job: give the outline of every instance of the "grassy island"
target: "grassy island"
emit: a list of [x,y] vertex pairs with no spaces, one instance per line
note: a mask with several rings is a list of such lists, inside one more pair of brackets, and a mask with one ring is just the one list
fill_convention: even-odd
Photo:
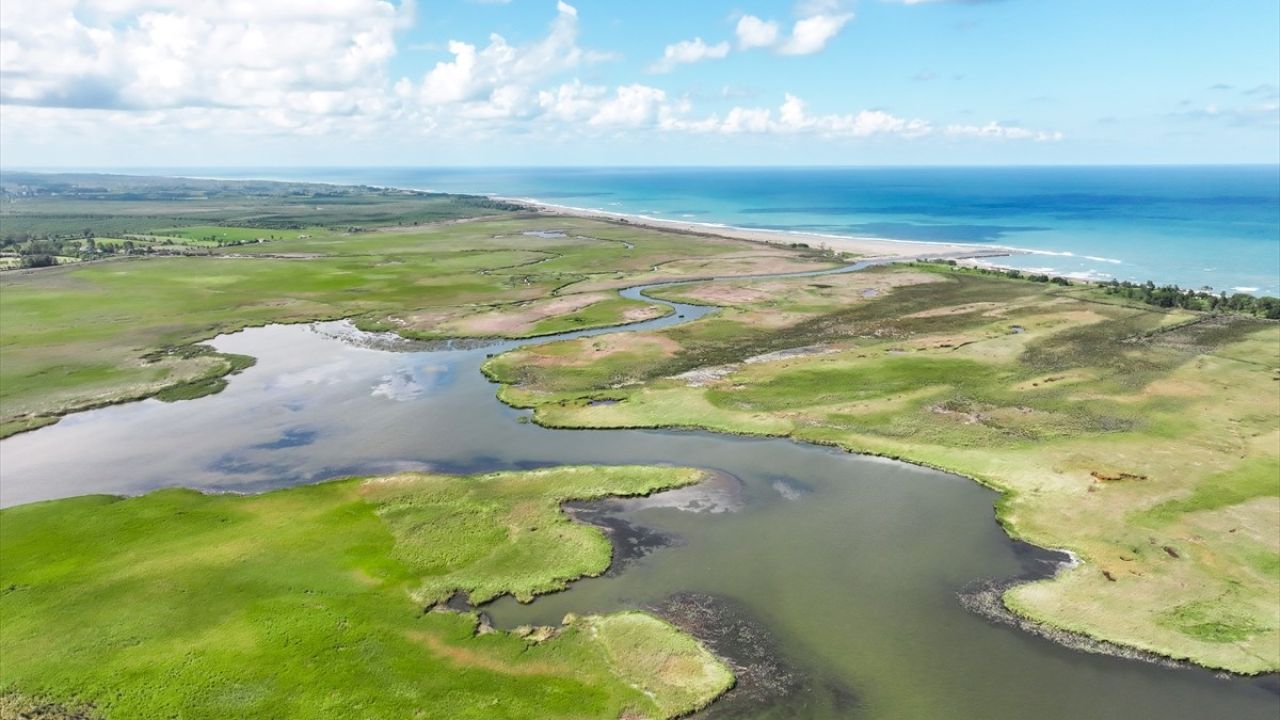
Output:
[[1015,587],[1004,596],[1017,613],[1057,627],[1217,668],[1253,674],[1280,669],[1280,352],[1280,324],[1256,318],[1162,309],[1106,294],[1100,288],[1038,283],[942,265],[916,263],[823,277],[694,283],[666,289],[653,295],[724,308],[692,324],[649,333],[608,335],[525,348],[493,359],[485,366],[507,403],[534,409],[536,422],[560,428],[680,427],[783,436],[926,464],[970,476],[1005,493],[997,514],[1010,533],[1043,546],[1070,549],[1085,561],[1054,579]]
[[571,522],[558,508],[566,500],[643,494],[699,481],[700,470],[630,467],[571,467],[466,477],[419,474],[336,481],[253,496],[205,495],[189,490],[165,490],[134,498],[90,496],[0,510],[0,589],[0,714],[45,711],[36,717],[147,718],[291,718],[352,717],[489,718],[669,718],[710,703],[734,682],[729,669],[691,638],[650,614],[635,613],[569,618],[563,627],[494,631],[481,623],[477,613],[436,609],[458,591],[479,602],[508,592],[525,600],[608,568],[611,548],[600,530]]

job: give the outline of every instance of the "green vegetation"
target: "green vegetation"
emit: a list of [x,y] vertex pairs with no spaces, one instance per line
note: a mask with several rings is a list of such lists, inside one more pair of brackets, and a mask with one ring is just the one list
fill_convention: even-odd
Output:
[[[156,353],[159,348],[187,347],[221,333],[267,323],[352,318],[364,329],[396,331],[409,337],[476,336],[519,337],[658,317],[666,308],[619,298],[614,289],[647,278],[655,279],[813,267],[798,253],[729,240],[691,243],[684,236],[589,220],[518,217],[485,199],[347,188],[246,183],[214,183],[214,189],[171,181],[175,188],[138,178],[147,194],[177,193],[179,199],[134,198],[135,193],[107,193],[107,199],[85,198],[95,191],[22,194],[15,175],[5,175],[6,200],[0,207],[5,232],[29,232],[42,223],[100,220],[103,227],[128,223],[130,239],[104,244],[112,249],[133,242],[133,257],[0,276],[0,326],[0,429],[6,434],[41,425],[65,413],[159,394],[164,400],[196,397],[222,388],[220,377],[241,367],[240,362],[206,353]],[[324,207],[325,227],[298,215],[307,207]],[[241,243],[233,255],[213,254],[212,242]],[[182,257],[156,257],[154,248],[177,248]],[[365,232],[369,223],[408,222]],[[69,215],[76,203],[93,205],[81,215]],[[414,226],[421,219],[450,221]],[[459,223],[468,213],[486,216]]]
[[509,404],[535,409],[534,421],[556,427],[683,427],[782,436],[914,461],[964,474],[1004,492],[997,514],[1010,533],[1043,546],[1071,549],[1086,562],[1050,580],[1014,587],[1004,599],[1015,611],[1059,627],[1220,668],[1255,674],[1280,668],[1280,427],[1280,324],[1236,314],[1206,314],[1151,307],[1094,287],[1042,282],[936,264],[915,264],[816,278],[738,280],[694,283],[662,290],[657,296],[724,307],[695,323],[648,333],[600,336],[525,348],[491,359],[484,368]]
[[[1098,284],[1107,295],[1115,296],[1161,308],[1178,308],[1211,313],[1228,313],[1250,315],[1267,319],[1280,319],[1280,298],[1236,292],[1229,296],[1224,290],[1215,295],[1208,287],[1197,290],[1184,289],[1176,285],[1157,286],[1153,281],[1137,283],[1112,279]],[[1014,269],[959,266],[955,260],[934,260],[933,264],[950,266],[954,271],[991,275],[996,275],[1064,286],[1072,285],[1071,281],[1063,277],[1024,272]]]
[[673,717],[704,706],[733,684],[729,670],[692,639],[656,618],[637,613],[571,619],[563,628],[532,629],[518,634],[489,631],[474,613],[422,612],[424,605],[460,589],[478,595],[547,591],[574,577],[602,572],[609,563],[608,543],[598,530],[573,524],[557,510],[561,499],[639,494],[698,481],[700,471],[673,468],[578,467],[464,477],[411,474],[368,480],[344,480],[250,496],[209,496],[186,490],[165,490],[134,498],[90,496],[0,510],[0,615],[0,706],[7,711],[43,709],[67,717],[75,710],[100,718],[282,718],[361,717],[479,718],[561,718]]
[[144,235],[157,231],[180,238],[179,228],[218,226],[289,230],[318,227],[344,231],[395,225],[415,225],[519,210],[517,206],[487,198],[368,187],[261,181],[231,181],[88,174],[51,174],[7,172],[0,176],[0,222],[4,237],[20,236],[79,239],[98,236]]
[[1244,293],[1235,293],[1229,296],[1223,291],[1216,295],[1207,291],[1184,290],[1176,285],[1157,286],[1149,281],[1142,284],[1113,280],[1102,285],[1105,292],[1159,307],[1176,307],[1197,310],[1242,313],[1272,319],[1280,319],[1280,298],[1265,296],[1256,296]]
[[414,600],[425,606],[445,601],[456,592],[465,592],[473,603],[482,604],[504,593],[526,602],[536,595],[563,589],[571,579],[601,574],[610,564],[611,546],[598,529],[571,522],[560,509],[562,503],[576,499],[593,499],[612,494],[638,495],[697,481],[701,475],[695,471],[672,472],[662,468],[628,468],[621,470],[559,468],[518,473],[492,474],[461,481],[452,476],[400,476],[370,481],[363,488],[364,496],[378,507],[377,513],[398,541],[391,557],[423,572],[423,578],[410,590]]

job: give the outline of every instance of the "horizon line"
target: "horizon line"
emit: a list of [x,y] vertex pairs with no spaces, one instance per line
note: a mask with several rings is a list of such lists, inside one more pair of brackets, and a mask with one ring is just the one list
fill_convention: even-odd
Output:
[[249,170],[296,169],[333,170],[337,169],[474,170],[637,169],[695,170],[702,169],[993,169],[1126,168],[1280,168],[1279,160],[1254,162],[1156,163],[1016,163],[1002,164],[930,163],[876,164],[595,164],[478,164],[473,165],[431,164],[339,164],[329,165],[307,164],[275,164],[253,165],[223,164],[127,165],[0,165],[0,172],[43,171],[75,172],[132,171],[155,171],[193,169]]

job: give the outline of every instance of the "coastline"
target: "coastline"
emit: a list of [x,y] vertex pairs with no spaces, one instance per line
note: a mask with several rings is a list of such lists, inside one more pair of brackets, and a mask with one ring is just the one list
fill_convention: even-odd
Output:
[[950,259],[970,259],[1000,257],[1033,252],[1004,246],[989,246],[812,233],[797,231],[758,229],[721,224],[661,219],[649,216],[560,205],[525,197],[511,197],[489,194],[488,198],[524,206],[541,215],[552,217],[559,216],[607,221],[656,230],[699,236],[711,236],[785,247],[800,243],[813,247],[825,247],[833,251],[857,255],[861,259],[888,260],[909,260],[929,258]]

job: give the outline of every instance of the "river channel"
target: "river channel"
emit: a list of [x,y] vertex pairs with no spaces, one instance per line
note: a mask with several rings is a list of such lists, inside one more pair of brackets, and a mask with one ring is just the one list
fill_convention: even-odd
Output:
[[[420,343],[360,332],[346,322],[266,326],[217,337],[209,343],[220,351],[252,355],[259,360],[217,395],[174,404],[148,400],[71,415],[53,426],[0,442],[0,503],[8,505],[93,493],[134,494],[172,485],[224,492],[256,492],[340,476],[414,469],[467,472],[567,464],[671,464],[719,470],[715,481],[695,492],[679,491],[643,501],[600,503],[573,510],[582,520],[609,526],[619,547],[612,571],[526,605],[503,598],[483,609],[499,627],[558,622],[563,615],[648,607],[684,624],[742,667],[743,687],[707,713],[708,717],[1021,719],[1138,718],[1276,718],[1280,704],[1276,678],[1244,679],[1072,650],[967,610],[961,597],[983,581],[1051,572],[1056,555],[1011,541],[994,522],[994,493],[964,478],[904,464],[776,439],[752,439],[689,431],[577,431],[544,429],[527,421],[527,413],[501,405],[479,368],[487,356],[527,344],[586,334],[649,329],[694,320],[712,309],[674,303],[674,313],[655,321],[531,340],[490,343]],[[631,288],[623,294],[639,298],[645,288]]]

